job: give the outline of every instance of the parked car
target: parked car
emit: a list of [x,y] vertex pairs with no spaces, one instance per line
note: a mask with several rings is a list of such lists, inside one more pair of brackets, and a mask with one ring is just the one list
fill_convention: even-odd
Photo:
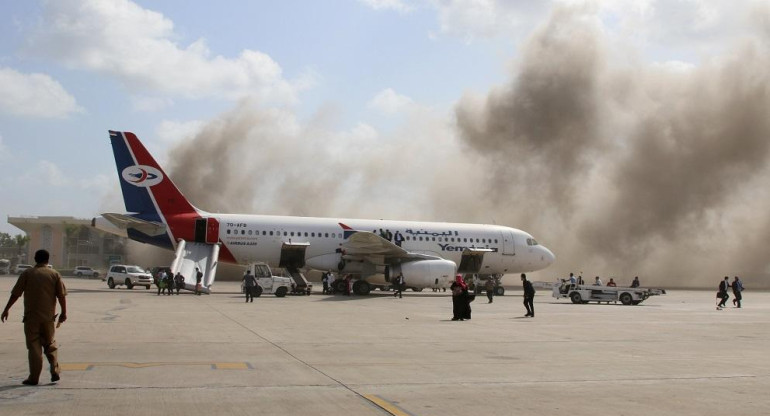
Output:
[[20,274],[25,270],[34,266],[27,264],[17,264],[14,269],[14,273],[16,274]]
[[120,264],[111,266],[106,276],[106,280],[109,288],[114,289],[115,286],[124,285],[129,289],[131,289],[135,286],[145,286],[145,288],[149,290],[153,281],[152,276],[140,267],[133,265],[121,265]]
[[88,266],[78,266],[74,268],[73,274],[78,277],[85,277],[98,278],[100,274],[99,273],[99,272],[95,270]]

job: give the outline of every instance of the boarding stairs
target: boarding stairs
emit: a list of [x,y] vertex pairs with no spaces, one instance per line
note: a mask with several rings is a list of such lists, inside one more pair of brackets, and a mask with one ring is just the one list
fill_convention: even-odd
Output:
[[292,294],[305,294],[309,295],[312,290],[312,284],[310,284],[304,275],[299,269],[295,268],[285,268],[286,271],[292,279],[294,283],[292,286]]
[[184,288],[192,291],[196,291],[196,266],[203,274],[201,282],[200,292],[210,294],[210,287],[214,284],[217,269],[219,252],[219,245],[179,240],[174,261],[171,266],[171,270],[174,275],[178,272],[184,276]]

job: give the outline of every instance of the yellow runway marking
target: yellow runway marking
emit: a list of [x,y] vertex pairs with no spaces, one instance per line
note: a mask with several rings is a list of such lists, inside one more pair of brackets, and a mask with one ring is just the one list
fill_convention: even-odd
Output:
[[362,396],[387,412],[394,416],[411,416],[410,414],[397,407],[397,406],[383,399],[376,395],[366,394]]
[[63,363],[59,365],[62,371],[87,371],[97,367],[121,367],[133,369],[166,366],[207,366],[212,369],[231,370],[246,370],[253,369],[249,363],[243,362],[155,362],[141,363],[119,362],[96,362],[92,363]]

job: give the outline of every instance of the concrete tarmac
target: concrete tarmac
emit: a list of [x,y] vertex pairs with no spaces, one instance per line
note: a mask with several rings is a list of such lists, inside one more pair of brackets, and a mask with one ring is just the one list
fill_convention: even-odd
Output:
[[[714,291],[673,291],[650,299],[638,306],[574,304],[550,298],[550,291],[539,290],[535,300],[536,318],[525,318],[521,294],[515,290],[489,304],[483,295],[475,299],[472,321],[452,322],[449,293],[407,292],[401,300],[380,291],[369,297],[313,296],[277,298],[267,295],[246,305],[236,282],[217,282],[214,295],[157,296],[155,289],[108,289],[102,281],[67,278],[69,319],[57,332],[63,374],[59,383],[30,387],[19,384],[28,374],[22,323],[23,301],[13,307],[9,321],[0,325],[0,415],[304,415],[572,415],[757,415],[770,413],[770,293],[745,291],[744,307],[715,311]],[[16,276],[0,277],[3,306]],[[48,381],[46,369],[40,381]]]

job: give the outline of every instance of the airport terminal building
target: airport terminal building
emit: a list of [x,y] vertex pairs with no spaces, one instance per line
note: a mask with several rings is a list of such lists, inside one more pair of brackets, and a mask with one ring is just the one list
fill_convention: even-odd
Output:
[[26,253],[22,253],[19,263],[33,263],[34,251],[41,249],[47,249],[51,255],[50,262],[55,268],[68,269],[78,266],[90,266],[96,268],[104,268],[112,263],[125,261],[127,238],[105,233],[92,227],[91,220],[64,216],[24,216],[14,217],[8,216],[7,222],[25,232],[29,238]]

